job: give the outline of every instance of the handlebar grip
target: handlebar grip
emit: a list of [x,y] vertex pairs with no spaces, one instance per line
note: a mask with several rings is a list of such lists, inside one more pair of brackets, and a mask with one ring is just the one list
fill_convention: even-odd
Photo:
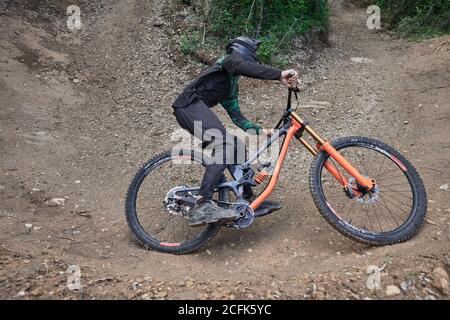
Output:
[[[295,87],[293,88],[288,89],[293,92],[298,92],[301,90],[298,88],[298,84],[300,84],[300,82],[301,81],[297,80],[297,83]],[[288,74],[288,78],[289,78],[295,75],[295,73],[292,69]]]

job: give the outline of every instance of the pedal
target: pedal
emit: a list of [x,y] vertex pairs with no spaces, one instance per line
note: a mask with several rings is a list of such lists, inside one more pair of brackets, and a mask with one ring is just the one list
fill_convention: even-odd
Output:
[[271,213],[279,210],[282,209],[283,206],[279,203],[271,202],[267,203],[263,203],[260,207],[256,209],[255,213],[255,217],[259,217],[270,214]]

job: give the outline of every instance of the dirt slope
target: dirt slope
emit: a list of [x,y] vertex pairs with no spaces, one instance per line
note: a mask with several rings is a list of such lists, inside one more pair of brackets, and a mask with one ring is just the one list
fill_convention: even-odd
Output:
[[[309,108],[301,111],[317,130],[330,139],[355,134],[376,137],[400,149],[417,167],[427,187],[429,202],[428,222],[418,236],[405,243],[388,247],[370,248],[346,239],[329,226],[314,207],[307,183],[311,157],[297,144],[288,156],[280,186],[272,197],[283,199],[284,209],[258,221],[249,229],[237,232],[224,229],[204,250],[185,256],[172,256],[144,250],[135,243],[125,223],[123,205],[126,189],[137,167],[157,153],[171,148],[173,144],[168,138],[176,125],[169,106],[179,91],[203,66],[191,62],[171,49],[176,41],[176,25],[182,24],[185,15],[181,4],[177,7],[162,1],[114,0],[100,6],[92,4],[83,16],[83,31],[73,34],[64,29],[64,9],[52,20],[39,21],[28,8],[0,6],[0,239],[0,298],[240,298],[396,298],[437,299],[448,298],[448,288],[442,288],[442,272],[437,267],[450,271],[450,209],[448,192],[438,188],[449,182],[450,64],[449,37],[413,43],[369,31],[365,26],[364,11],[343,7],[340,1],[333,1],[331,47],[323,49],[306,62],[300,53],[293,56],[294,67],[301,71],[303,84],[302,101],[329,101],[327,109]],[[241,86],[243,111],[267,126],[274,125],[285,102],[285,90],[278,84],[245,79]],[[368,265],[384,266],[381,290],[370,291],[366,286]],[[66,288],[68,265],[81,267],[83,290],[74,292]],[[395,296],[386,296],[387,285],[407,288]],[[53,198],[63,198],[64,205],[52,206],[47,201]],[[231,127],[225,113],[217,107],[217,113]],[[353,62],[352,57],[367,58],[363,63]],[[287,173],[296,176],[288,180]]]

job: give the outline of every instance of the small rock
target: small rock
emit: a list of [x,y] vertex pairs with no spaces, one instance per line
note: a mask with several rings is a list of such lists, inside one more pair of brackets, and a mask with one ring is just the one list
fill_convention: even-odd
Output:
[[206,252],[209,256],[210,255],[213,253],[209,250],[206,250]]
[[32,292],[31,290],[29,294],[32,296],[38,296],[42,294],[42,290],[40,288],[36,288],[32,290]]
[[79,184],[82,182],[79,180],[75,180],[74,182],[75,184]]
[[389,285],[391,286],[387,286],[386,291],[386,295],[388,296],[392,296],[397,295],[401,293],[400,289],[397,286],[393,285]]
[[160,20],[157,20],[153,22],[153,26],[157,27],[161,27],[164,26],[164,22]]
[[65,198],[53,198],[47,201],[48,206],[52,207],[56,207],[61,206],[65,204],[66,200]]
[[408,124],[410,122],[408,121],[404,121],[403,124]]
[[158,292],[155,296],[157,298],[164,298],[168,296],[168,293],[164,291],[162,291]]
[[437,276],[438,277],[442,277],[448,280],[449,278],[448,273],[441,267],[436,267],[433,271],[433,275]]
[[138,282],[134,282],[132,285],[133,290],[135,291],[139,289],[140,283]]
[[313,291],[312,297],[315,299],[324,299],[325,297],[325,293],[320,291],[315,291],[314,293]]
[[448,191],[448,184],[447,183],[442,185],[438,188],[443,191]]
[[34,226],[33,229],[33,231],[37,231],[41,229],[42,229],[42,227],[36,226]]
[[443,278],[438,278],[433,282],[433,286],[437,288],[442,294],[447,295],[449,294],[449,283],[447,279]]
[[142,295],[141,298],[146,300],[150,298],[150,297],[149,293],[146,293]]
[[350,296],[352,299],[359,300],[360,298],[357,294],[353,293],[350,293]]
[[447,273],[443,268],[439,267],[438,267],[433,270],[433,286],[441,292],[442,294],[447,295],[449,294],[449,277]]
[[406,291],[410,289],[412,287],[413,283],[411,280],[407,280],[409,281],[405,281],[400,284],[400,288],[404,291]]
[[80,80],[76,78],[74,80],[73,78],[73,83],[76,83],[74,84],[79,83]]
[[313,284],[312,295],[313,299],[324,299],[325,297],[325,292],[321,289],[323,288],[317,288],[316,284]]
[[372,59],[360,57],[351,57],[351,61],[357,63],[369,63],[373,61]]
[[377,290],[381,289],[381,271],[385,268],[383,267],[379,267],[375,265],[371,265],[367,267],[367,273],[371,275],[366,279],[366,285],[367,289],[372,290]]
[[33,227],[33,225],[29,223],[27,223],[25,224],[26,230],[27,233],[31,231]]
[[26,292],[24,291],[19,291],[16,296],[17,297],[22,297],[26,295]]

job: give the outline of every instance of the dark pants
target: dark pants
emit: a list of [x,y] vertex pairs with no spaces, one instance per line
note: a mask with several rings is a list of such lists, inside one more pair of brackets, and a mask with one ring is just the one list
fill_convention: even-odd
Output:
[[[240,164],[244,162],[246,154],[245,145],[241,140],[227,132],[219,119],[205,103],[198,99],[183,108],[174,108],[174,114],[180,126],[191,134],[202,141],[202,147],[207,148],[212,150],[212,157],[214,161],[206,166],[206,170],[204,174],[200,190],[200,195],[205,198],[211,199],[215,189],[221,179],[223,173],[228,165]],[[193,122],[199,122],[196,129]]]

